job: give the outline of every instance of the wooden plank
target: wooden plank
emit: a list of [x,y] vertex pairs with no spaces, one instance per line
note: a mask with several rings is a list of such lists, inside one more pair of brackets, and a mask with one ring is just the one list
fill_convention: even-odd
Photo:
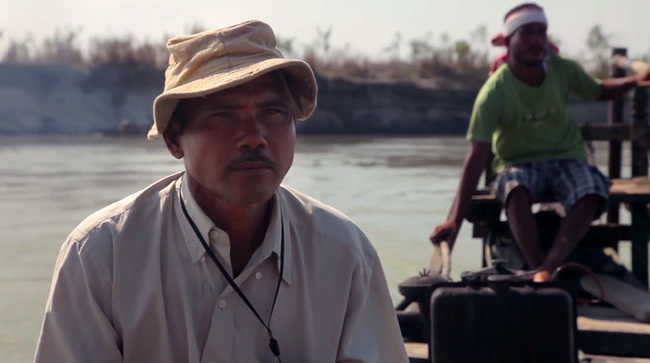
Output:
[[[595,274],[604,290],[604,300],[621,311],[643,322],[650,323],[650,295],[647,291],[641,290],[629,284],[623,282],[607,274]],[[600,292],[599,288],[596,282],[592,277],[587,275],[581,279],[581,287],[594,296],[598,296]],[[616,322],[619,326],[613,325],[610,329],[621,330],[633,324],[638,329],[642,329],[643,334],[650,334],[650,324],[634,324],[630,322],[624,322],[624,327],[621,322]],[[639,331],[627,331],[630,332],[639,333]]]
[[579,305],[577,308],[578,319],[577,317],[577,326],[579,330],[600,331],[628,333],[641,334],[646,334],[650,336],[650,324],[642,322],[632,317],[628,314],[613,307],[584,305]]
[[422,360],[427,363],[429,351],[428,344],[429,343],[404,342],[407,354],[411,362],[417,362],[418,360]]
[[636,176],[638,177],[626,178],[622,178],[612,179],[612,184],[610,188],[610,193],[623,194],[650,194],[650,181],[647,176]]
[[650,360],[643,358],[635,358],[617,357],[597,355],[592,355],[586,354],[581,358],[580,362],[599,363],[649,363]]
[[[619,241],[630,241],[631,226],[612,224],[603,224],[601,225],[593,225],[588,231],[581,243],[589,243],[589,246],[616,246]],[[483,224],[478,223],[473,226],[472,238],[483,238],[487,235],[489,227]],[[499,232],[507,232],[508,226],[506,221],[500,221],[497,227]]]
[[[577,339],[578,347],[582,352],[592,355],[627,357],[643,357],[650,358],[650,324],[641,322],[614,308],[601,306],[579,306],[577,308]],[[619,362],[619,360],[608,360],[605,362]]]
[[647,176],[639,176],[639,177],[619,179],[613,179],[610,189],[610,196],[611,200],[631,204],[646,204],[650,203],[650,182]]
[[595,319],[587,317],[577,317],[577,323],[580,331],[594,331],[620,333],[623,332],[633,334],[639,334],[650,335],[650,325],[641,325],[631,322],[615,321]]
[[[647,176],[638,176],[640,177],[628,178],[622,178],[612,179],[612,184],[609,191],[611,200],[626,203],[650,203],[650,181]],[[497,205],[501,204],[495,194],[491,190],[483,189],[472,197],[472,204],[477,206],[492,205]]]
[[502,207],[501,208],[501,203],[498,199],[492,192],[491,188],[483,188],[478,190],[473,196],[465,219],[474,224],[479,223],[490,223],[494,221],[498,221]]
[[631,140],[632,133],[629,125],[623,124],[601,124],[597,125],[585,124],[580,127],[583,139],[590,141],[626,141]]

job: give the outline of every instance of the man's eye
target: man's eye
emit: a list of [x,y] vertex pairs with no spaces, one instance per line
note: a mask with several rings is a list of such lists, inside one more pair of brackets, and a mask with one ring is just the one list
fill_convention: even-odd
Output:
[[280,108],[270,108],[266,110],[266,113],[270,115],[281,114],[285,113],[286,112],[284,109]]
[[228,118],[232,117],[232,113],[227,111],[217,111],[219,112],[214,112],[210,114],[210,117],[213,118]]

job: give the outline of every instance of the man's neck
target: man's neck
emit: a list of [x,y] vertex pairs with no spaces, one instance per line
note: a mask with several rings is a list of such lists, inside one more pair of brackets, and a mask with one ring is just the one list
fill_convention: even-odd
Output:
[[265,204],[241,209],[231,210],[225,214],[220,212],[208,214],[215,224],[221,228],[228,234],[230,241],[230,255],[233,277],[238,276],[243,270],[254,253],[261,245],[264,239],[270,221],[271,211],[271,202]]
[[522,63],[518,61],[511,55],[508,59],[508,66],[513,74],[517,78],[524,83],[532,87],[538,87],[544,82],[546,75],[546,71],[543,63],[535,65],[527,65]]
[[272,208],[272,201],[270,200],[265,203],[241,206],[232,204],[227,201],[207,197],[199,191],[193,189],[190,184],[190,189],[198,205],[217,227],[223,230],[228,234],[230,241],[230,254],[233,277],[236,277],[244,268],[253,254],[262,243],[266,234],[270,220]]

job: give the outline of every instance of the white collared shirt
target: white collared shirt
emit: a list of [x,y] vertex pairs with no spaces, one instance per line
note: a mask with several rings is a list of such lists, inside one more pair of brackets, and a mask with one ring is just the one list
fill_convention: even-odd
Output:
[[[214,226],[192,198],[180,173],[165,178],[138,192],[91,215],[72,232],[62,247],[56,265],[35,362],[277,362],[268,348],[269,339],[267,331],[228,283],[205,251],[180,207],[181,192],[191,218],[227,270],[232,273],[228,256],[230,245],[227,234]],[[268,320],[279,275],[281,227],[284,223],[284,272],[270,326],[279,343],[283,362],[408,362],[381,264],[374,249],[359,228],[340,212],[285,186],[281,186],[274,197],[272,215],[264,240],[235,281],[264,320]]]

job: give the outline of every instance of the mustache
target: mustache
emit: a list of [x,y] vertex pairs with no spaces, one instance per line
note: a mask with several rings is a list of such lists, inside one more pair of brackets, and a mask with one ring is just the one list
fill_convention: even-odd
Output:
[[227,166],[228,169],[235,169],[241,164],[248,162],[258,162],[265,163],[272,167],[276,164],[272,158],[265,154],[263,150],[259,149],[245,149],[242,155],[230,162]]

